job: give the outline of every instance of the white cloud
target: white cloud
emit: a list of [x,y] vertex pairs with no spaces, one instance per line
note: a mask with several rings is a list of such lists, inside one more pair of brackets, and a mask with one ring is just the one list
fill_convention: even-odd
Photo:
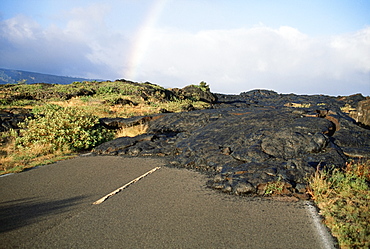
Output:
[[27,17],[22,15],[17,16],[17,17],[3,21],[3,23],[1,27],[2,28],[1,37],[3,38],[7,38],[10,42],[17,43],[22,43],[26,40],[34,40],[37,33],[41,32],[40,27],[37,22],[36,22],[30,18]]
[[[320,93],[332,95],[346,95],[359,92],[370,96],[370,27],[352,33],[328,37],[319,37],[313,38],[292,27],[284,26],[276,29],[260,25],[249,29],[205,30],[195,33],[171,29],[155,29],[148,38],[146,52],[142,52],[134,81],[149,81],[168,87],[179,87],[204,81],[210,84],[213,91],[227,93],[237,93],[257,88],[271,89],[280,92],[306,93],[311,94]],[[76,8],[65,14],[64,26],[54,24],[44,27],[26,16],[18,16],[0,22],[0,67],[28,70],[63,75],[108,79],[125,78],[122,73],[130,63],[131,50],[141,41],[132,41],[133,34],[125,34],[121,31],[114,30],[105,23],[111,12],[109,6],[96,4],[82,9]]]
[[52,24],[44,29],[37,22],[27,16],[19,15],[7,20],[0,22],[0,67],[28,70],[39,72],[81,77],[115,79],[119,77],[119,73],[124,65],[123,59],[128,49],[128,42],[122,34],[111,31],[105,24],[104,19],[108,14],[110,8],[105,5],[94,4],[86,8],[76,8],[67,13],[64,13],[65,23],[63,27]]
[[212,90],[219,92],[237,93],[255,88],[263,88],[272,89],[281,92],[338,94],[349,94],[357,92],[370,93],[370,27],[354,33],[324,38],[312,38],[291,27],[282,27],[275,29],[263,26],[258,26],[251,29],[219,30],[211,30],[194,33],[189,33],[178,30],[158,30],[152,38],[147,53],[138,70],[138,78],[149,80],[155,80],[164,84],[177,84],[181,85],[200,82],[204,80],[211,84]]

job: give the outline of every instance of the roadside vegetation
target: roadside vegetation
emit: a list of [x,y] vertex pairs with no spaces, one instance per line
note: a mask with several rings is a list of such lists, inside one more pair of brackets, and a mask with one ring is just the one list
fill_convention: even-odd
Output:
[[[123,136],[135,136],[146,132],[148,127],[144,124],[113,131],[103,128],[99,123],[99,118],[108,117],[126,117],[146,115],[164,112],[178,112],[191,109],[203,109],[209,107],[209,103],[202,101],[195,96],[184,96],[176,89],[166,89],[150,83],[137,83],[125,81],[105,82],[78,82],[68,85],[36,84],[16,84],[0,85],[0,111],[8,111],[17,108],[28,111],[29,117],[23,122],[18,125],[18,129],[10,129],[0,132],[0,174],[20,172],[33,167],[75,157],[106,141]],[[341,248],[370,248],[370,160],[359,161],[349,161],[344,169],[317,171],[315,175],[309,179],[308,193],[319,208],[325,223],[339,242]],[[267,195],[283,193],[284,185],[278,182],[268,186],[265,191]],[[204,81],[194,87],[209,92],[209,87]]]
[[341,248],[370,248],[370,159],[359,162],[350,161],[346,163],[346,168],[342,170],[338,169],[331,171],[317,171],[310,181],[310,187],[309,192],[320,210],[320,214],[324,217],[324,221],[333,234],[337,238]]
[[[145,115],[164,112],[178,112],[186,110],[190,107],[194,109],[202,109],[207,108],[209,104],[198,99],[185,97],[181,94],[177,94],[176,89],[172,90],[166,89],[151,83],[136,83],[122,80],[113,82],[76,82],[70,85],[36,84],[14,84],[0,85],[0,111],[7,111],[18,108],[27,111],[31,116],[18,125],[18,129],[11,129],[0,133],[0,174],[20,172],[28,168],[74,157],[106,141],[122,136],[135,136],[146,132],[147,126],[143,124],[133,127],[129,127],[114,131],[106,129],[99,125],[99,118],[108,117],[127,117]],[[207,90],[207,85],[202,81],[198,87]]]

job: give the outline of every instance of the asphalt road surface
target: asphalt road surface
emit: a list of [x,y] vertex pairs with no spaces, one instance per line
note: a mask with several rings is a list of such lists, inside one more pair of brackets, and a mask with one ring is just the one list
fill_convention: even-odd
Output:
[[[222,248],[334,248],[334,241],[313,217],[312,207],[306,201],[288,202],[232,196],[220,193],[205,187],[206,176],[194,171],[165,167],[165,160],[149,158],[106,157],[80,157],[16,174],[0,177],[0,248]],[[155,167],[162,167],[99,204],[92,204],[96,201]]]

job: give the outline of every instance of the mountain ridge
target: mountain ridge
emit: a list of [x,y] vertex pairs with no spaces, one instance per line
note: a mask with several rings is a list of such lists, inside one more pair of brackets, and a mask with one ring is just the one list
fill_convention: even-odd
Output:
[[92,81],[98,79],[90,79],[77,77],[63,76],[33,72],[21,70],[0,68],[0,84],[13,84],[22,82],[31,83],[38,83],[61,84],[70,84],[76,81]]

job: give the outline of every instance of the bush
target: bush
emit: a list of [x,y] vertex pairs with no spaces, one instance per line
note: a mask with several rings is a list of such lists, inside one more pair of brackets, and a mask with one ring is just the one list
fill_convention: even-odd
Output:
[[332,233],[338,240],[341,248],[369,248],[370,244],[370,227],[369,223],[370,217],[370,160],[360,163],[348,162],[345,170],[343,171],[336,169],[331,172],[327,171],[319,172],[310,180],[310,192],[314,201],[320,209],[320,214],[324,216],[326,225],[330,228]]
[[47,105],[33,110],[36,118],[34,119],[29,119],[20,126],[24,129],[16,139],[16,145],[19,147],[30,147],[36,144],[47,145],[51,145],[52,150],[73,151],[77,151],[91,148],[101,143],[113,138],[113,133],[97,125],[98,123],[98,117],[88,114],[77,108],[67,107],[62,107],[55,105]]
[[108,86],[99,86],[101,87],[97,88],[97,94],[102,95],[116,94],[120,92],[119,91],[116,87]]

